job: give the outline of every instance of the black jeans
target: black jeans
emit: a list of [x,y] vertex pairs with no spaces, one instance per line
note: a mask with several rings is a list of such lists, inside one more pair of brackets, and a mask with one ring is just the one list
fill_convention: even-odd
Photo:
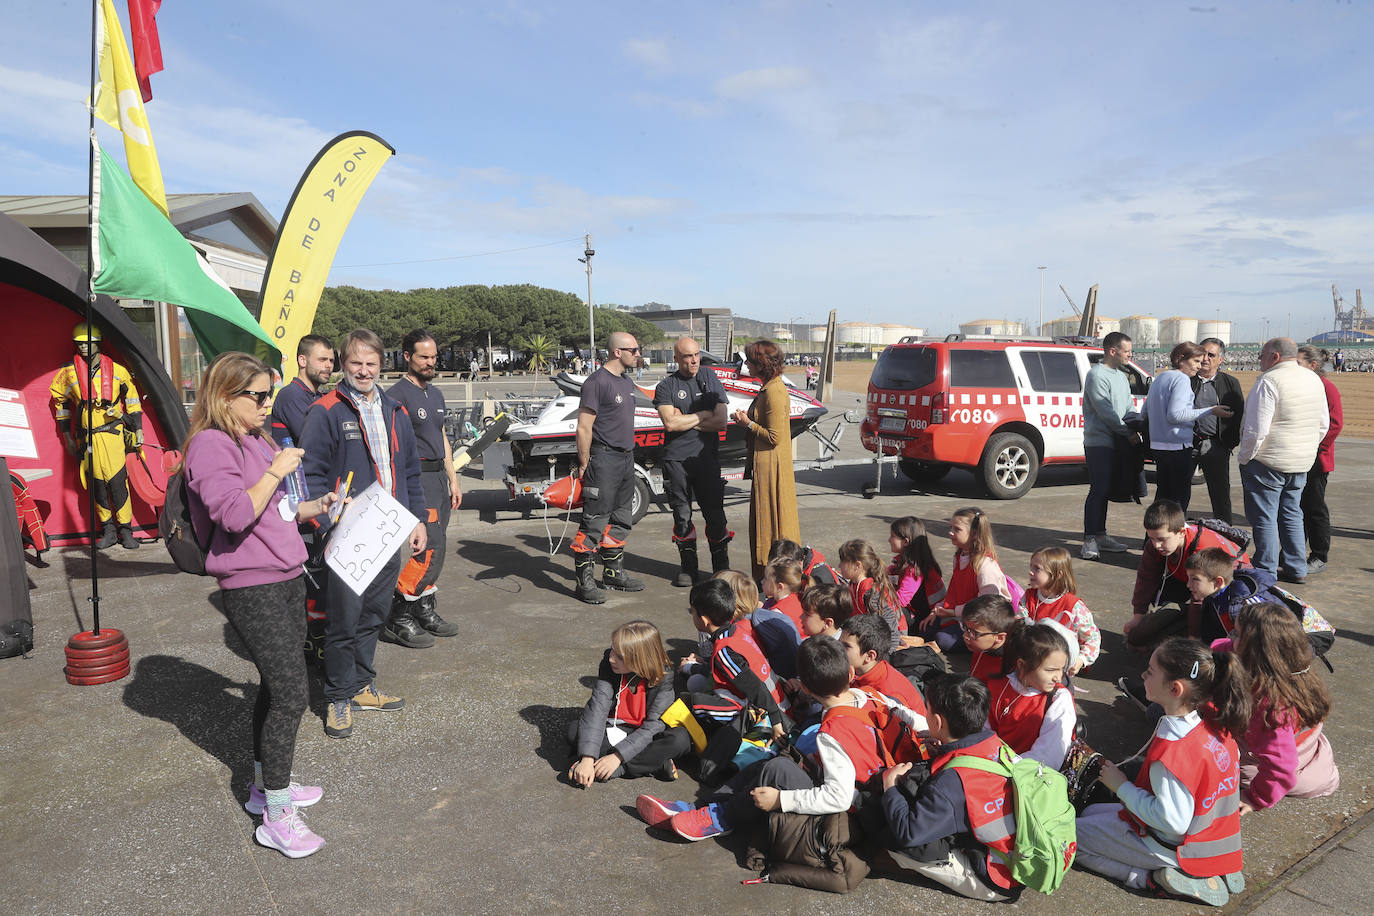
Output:
[[1231,493],[1231,451],[1223,446],[1219,440],[1213,439],[1204,441],[1203,445],[1208,447],[1200,453],[1197,463],[1205,478],[1213,516],[1229,524],[1233,523],[1233,515]]
[[1329,473],[1320,469],[1320,465],[1314,465],[1313,469],[1308,472],[1306,484],[1300,500],[1300,505],[1303,512],[1305,533],[1308,544],[1309,559],[1319,559],[1324,563],[1328,561],[1331,541],[1330,516],[1325,497]]
[[287,581],[222,590],[224,612],[232,626],[243,640],[259,672],[260,682],[252,719],[254,759],[263,765],[263,788],[279,789],[288,787],[300,721],[308,705],[308,685],[305,659],[302,650],[306,628],[304,575]]
[[704,520],[706,535],[709,541],[718,543],[726,537],[728,530],[723,504],[724,486],[717,455],[703,453],[681,460],[665,460],[663,464],[666,488],[674,518],[673,534],[684,538],[692,529],[691,501],[695,497]]
[[1191,447],[1177,449],[1152,449],[1152,454],[1155,462],[1156,486],[1155,500],[1168,499],[1176,502],[1185,512],[1189,505],[1192,485],[1191,480],[1195,465]]

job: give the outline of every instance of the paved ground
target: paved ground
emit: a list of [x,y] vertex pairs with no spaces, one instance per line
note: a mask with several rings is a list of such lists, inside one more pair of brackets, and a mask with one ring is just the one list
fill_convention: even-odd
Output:
[[[329,844],[310,860],[292,861],[253,844],[253,820],[241,810],[252,771],[248,728],[256,672],[215,607],[212,582],[175,572],[160,545],[109,553],[102,580],[102,622],[129,635],[135,667],[126,680],[98,687],[69,687],[62,677],[62,648],[69,634],[89,627],[87,558],[81,551],[48,554],[48,568],[29,567],[38,644],[32,658],[0,661],[0,840],[6,913],[516,912],[773,913],[985,912],[985,908],[916,882],[873,877],[845,898],[784,887],[740,886],[742,841],[681,844],[647,832],[632,810],[640,791],[690,799],[693,782],[618,781],[581,792],[558,780],[566,764],[563,725],[580,708],[612,627],[636,616],[656,621],[678,655],[692,644],[684,593],[667,585],[675,565],[666,507],[657,506],[633,533],[629,568],[652,582],[648,591],[592,609],[573,600],[567,548],[550,558],[547,530],[558,537],[563,521],[508,504],[504,490],[469,477],[465,504],[452,523],[440,610],[463,626],[462,635],[423,652],[380,646],[381,687],[411,700],[405,712],[364,714],[348,741],[324,737],[319,687],[299,735],[297,774],[327,789],[309,821]],[[1370,520],[1374,454],[1368,443],[1341,441],[1329,493],[1336,529],[1333,569],[1299,590],[1341,628],[1331,680],[1338,701],[1328,730],[1343,772],[1343,788],[1330,799],[1288,801],[1244,821],[1248,888],[1231,909],[1257,912],[1370,911],[1368,812],[1374,804],[1370,725],[1374,632],[1364,617],[1374,557]],[[799,501],[805,537],[828,554],[851,535],[884,541],[889,519],[911,513],[928,520],[937,536],[952,509],[977,502],[990,512],[1006,568],[1021,577],[1030,551],[1050,543],[1077,544],[1085,479],[1081,471],[1056,471],[1022,501],[993,504],[979,494],[969,473],[952,472],[934,493],[919,494],[889,476],[874,501],[857,495],[872,471],[857,468],[799,475]],[[1092,741],[1116,759],[1132,754],[1148,736],[1146,723],[1113,697],[1112,678],[1142,666],[1121,651],[1119,634],[1138,551],[1102,564],[1079,564],[1081,590],[1104,630],[1106,654],[1086,679],[1080,700]],[[1191,905],[1136,896],[1096,876],[1076,871],[1052,899],[1027,893],[1018,908],[1028,912],[1190,913]],[[1139,531],[1139,509],[1112,507],[1110,525],[1122,536]],[[742,528],[745,493],[732,487],[727,510]],[[853,393],[837,395],[834,407],[853,406]]]

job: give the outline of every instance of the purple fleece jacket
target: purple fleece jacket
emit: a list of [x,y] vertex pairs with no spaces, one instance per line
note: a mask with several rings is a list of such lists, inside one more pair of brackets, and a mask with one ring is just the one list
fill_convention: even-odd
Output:
[[262,478],[277,448],[269,437],[247,435],[237,441],[219,430],[205,430],[193,437],[184,458],[193,525],[199,535],[214,527],[206,562],[207,572],[216,577],[222,590],[287,581],[301,574],[307,552],[294,520],[283,520],[277,506],[286,489],[282,484],[259,516],[246,490]]

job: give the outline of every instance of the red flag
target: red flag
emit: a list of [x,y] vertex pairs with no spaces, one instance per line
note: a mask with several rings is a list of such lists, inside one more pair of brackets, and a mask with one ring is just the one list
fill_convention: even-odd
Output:
[[160,8],[162,0],[129,0],[130,36],[137,75],[143,101],[148,103],[152,97],[150,78],[152,74],[164,70],[158,33],[155,18]]

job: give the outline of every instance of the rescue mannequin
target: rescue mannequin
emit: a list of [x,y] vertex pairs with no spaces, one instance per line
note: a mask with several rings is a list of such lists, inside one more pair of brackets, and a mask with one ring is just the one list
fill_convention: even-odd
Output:
[[[100,330],[81,322],[72,330],[76,353],[72,361],[55,372],[50,387],[51,401],[58,432],[68,453],[80,461],[80,475],[87,486],[93,488],[98,518],[103,528],[96,546],[104,550],[118,541],[126,550],[139,547],[131,531],[132,504],[125,463],[126,451],[140,448],[143,441],[140,395],[128,370],[101,352]],[[93,480],[87,480],[87,448],[91,449]],[[93,398],[88,426],[87,400]]]

